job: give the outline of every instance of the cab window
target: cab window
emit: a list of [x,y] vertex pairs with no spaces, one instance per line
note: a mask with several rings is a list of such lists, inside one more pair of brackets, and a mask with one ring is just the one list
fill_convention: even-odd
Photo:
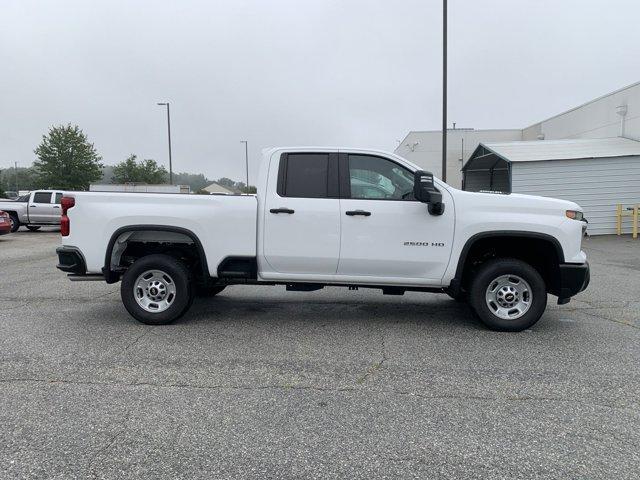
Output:
[[33,201],[35,203],[40,203],[45,204],[43,203],[49,204],[51,201],[51,192],[37,192],[34,194]]
[[413,200],[413,188],[414,182],[413,175],[409,170],[390,160],[375,156],[349,154],[348,159],[349,171],[350,199],[396,200]]
[[278,178],[277,193],[283,197],[312,198],[338,198],[338,179],[337,154],[312,152],[296,153],[283,153],[280,160]]

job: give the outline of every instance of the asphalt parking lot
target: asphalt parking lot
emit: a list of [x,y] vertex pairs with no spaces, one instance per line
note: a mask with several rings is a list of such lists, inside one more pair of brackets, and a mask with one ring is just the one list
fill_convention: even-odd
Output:
[[174,325],[150,328],[131,319],[120,302],[118,286],[96,282],[70,283],[54,266],[59,232],[20,232],[0,238],[0,478],[566,478],[637,478],[640,464],[640,240],[611,237],[584,240],[592,269],[591,288],[561,308],[552,303],[540,322],[529,331],[512,334],[488,332],[464,306],[437,294],[410,293],[398,298],[374,291],[332,288],[310,293],[286,292],[283,287],[230,287],[217,298],[197,299],[190,313]]

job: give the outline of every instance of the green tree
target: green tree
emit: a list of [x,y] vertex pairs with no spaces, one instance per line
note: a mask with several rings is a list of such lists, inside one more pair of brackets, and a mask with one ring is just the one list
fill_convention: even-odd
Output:
[[192,192],[197,192],[213,182],[207,178],[202,174],[192,174],[184,172],[182,173],[173,173],[174,184],[181,185],[189,185]]
[[87,137],[79,127],[69,124],[51,127],[47,135],[43,135],[42,141],[34,152],[38,158],[33,164],[39,175],[39,182],[43,187],[70,190],[87,190],[90,183],[100,179],[102,175],[101,170],[101,158],[98,154],[93,144],[88,141]]
[[6,191],[23,190],[31,190],[39,188],[42,186],[38,173],[33,167],[18,167],[17,170],[13,167],[0,171],[0,189],[4,189]]
[[112,183],[122,184],[123,183],[134,183],[157,184],[166,183],[168,175],[166,170],[163,166],[159,166],[155,160],[147,159],[138,162],[136,155],[132,154],[124,161],[114,166],[113,169]]
[[222,177],[217,180],[215,182],[224,187],[235,191],[236,187],[236,182],[226,177]]

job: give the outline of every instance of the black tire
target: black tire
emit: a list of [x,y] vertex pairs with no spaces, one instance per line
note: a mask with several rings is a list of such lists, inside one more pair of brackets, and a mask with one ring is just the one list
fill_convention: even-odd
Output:
[[[491,259],[480,267],[472,281],[469,293],[469,303],[480,320],[488,327],[493,330],[518,332],[531,327],[538,321],[546,309],[547,299],[546,285],[540,274],[530,265],[520,260],[509,258]],[[530,289],[529,298],[530,305],[524,314],[517,318],[507,319],[499,317],[490,306],[486,296],[490,285],[500,277],[507,275],[516,276],[528,283]]]
[[36,231],[40,230],[41,226],[37,226],[27,225],[26,229],[27,228],[30,231]]
[[17,214],[13,213],[9,213],[10,218],[11,222],[11,231],[12,233],[17,231],[20,227],[20,222],[18,217]]
[[[182,316],[191,306],[194,296],[194,291],[189,270],[183,263],[167,255],[155,254],[143,257],[134,262],[132,266],[127,270],[123,276],[121,284],[121,298],[126,309],[136,320],[149,325],[163,325],[171,323]],[[164,311],[155,312],[146,310],[136,301],[135,283],[142,274],[150,270],[156,270],[164,273],[169,276],[175,286],[175,296],[170,306]]]
[[196,288],[196,295],[200,297],[211,297],[215,296],[223,291],[226,287],[226,285],[219,286],[219,285],[201,285]]

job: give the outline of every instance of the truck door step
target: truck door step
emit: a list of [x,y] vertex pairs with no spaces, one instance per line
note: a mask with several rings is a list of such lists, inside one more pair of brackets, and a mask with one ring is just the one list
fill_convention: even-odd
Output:
[[405,289],[401,287],[386,287],[382,289],[383,294],[386,295],[400,295],[400,296],[405,294]]
[[302,291],[306,292],[320,290],[324,288],[324,285],[320,284],[313,284],[302,283],[298,284],[286,284],[286,291]]

